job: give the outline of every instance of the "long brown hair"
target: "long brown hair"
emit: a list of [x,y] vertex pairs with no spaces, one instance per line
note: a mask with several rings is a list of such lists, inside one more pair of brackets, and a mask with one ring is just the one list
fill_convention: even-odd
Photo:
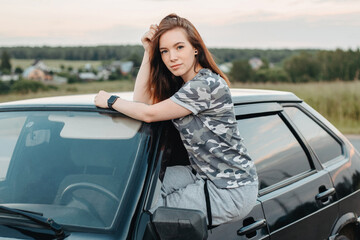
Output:
[[181,77],[173,75],[168,69],[162,60],[159,48],[159,40],[162,34],[175,28],[181,28],[186,31],[188,40],[191,44],[198,52],[196,56],[196,61],[194,67],[194,72],[198,65],[207,68],[220,75],[227,83],[230,87],[230,82],[224,73],[217,66],[211,54],[205,45],[200,35],[191,22],[174,14],[170,14],[161,20],[158,30],[152,40],[152,46],[150,54],[150,80],[147,86],[147,89],[154,103],[164,100],[172,96],[184,83]]

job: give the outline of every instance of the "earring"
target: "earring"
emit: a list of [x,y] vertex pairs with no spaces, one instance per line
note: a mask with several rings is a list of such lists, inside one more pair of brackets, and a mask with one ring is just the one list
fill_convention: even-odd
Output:
[[197,49],[196,51],[195,49],[195,55],[199,54],[198,53]]

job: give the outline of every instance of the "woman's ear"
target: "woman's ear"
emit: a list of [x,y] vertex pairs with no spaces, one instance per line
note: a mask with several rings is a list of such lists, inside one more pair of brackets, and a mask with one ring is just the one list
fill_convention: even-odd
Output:
[[195,48],[195,52],[194,52],[196,56],[198,53],[198,52]]

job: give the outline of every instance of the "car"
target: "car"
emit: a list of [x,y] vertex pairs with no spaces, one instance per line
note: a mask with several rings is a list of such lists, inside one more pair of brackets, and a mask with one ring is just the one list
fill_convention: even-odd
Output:
[[[255,162],[259,179],[259,193],[256,205],[245,218],[209,228],[204,213],[197,210],[160,207],[154,213],[151,209],[159,196],[161,181],[168,166],[189,164],[186,151],[171,121],[147,123],[132,119],[111,109],[98,108],[93,105],[94,94],[52,97],[9,102],[0,104],[0,237],[10,239],[124,239],[145,240],[168,239],[304,239],[355,240],[360,238],[360,155],[344,135],[316,111],[293,93],[269,90],[231,89],[235,113],[240,133],[250,155]],[[116,93],[123,99],[132,100],[132,92]]]

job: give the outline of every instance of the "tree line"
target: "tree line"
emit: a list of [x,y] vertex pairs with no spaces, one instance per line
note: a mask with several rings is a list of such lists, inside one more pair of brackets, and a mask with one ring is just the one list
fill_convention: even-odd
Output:
[[[232,63],[231,71],[228,74],[231,81],[252,82],[302,82],[339,80],[350,81],[355,79],[359,79],[360,69],[360,49],[352,50],[344,50],[340,49],[332,50],[306,49],[298,49],[294,50],[284,49],[240,49],[218,48],[210,48],[209,50],[213,55],[217,64],[228,63]],[[53,59],[76,60],[99,60],[103,61],[112,60],[133,61],[135,69],[140,66],[144,50],[141,45],[118,45],[120,46],[69,47],[51,47],[47,46],[39,47],[0,47],[0,55],[18,59]],[[261,59],[264,64],[258,69],[254,70],[249,63],[249,59],[255,57]],[[9,68],[3,59],[0,71],[5,71]]]
[[[52,59],[75,60],[134,60],[137,62],[141,61],[143,54],[143,47],[140,45],[107,45],[103,46],[87,46],[65,47],[52,47],[48,46],[36,47],[28,47],[24,46],[12,47],[0,47],[0,53],[6,51],[12,58],[19,59]],[[218,64],[226,62],[230,62],[241,59],[248,59],[252,57],[257,57],[267,59],[271,62],[278,63],[290,56],[295,55],[302,51],[306,51],[312,53],[318,51],[309,49],[297,50],[282,49],[276,50],[270,49],[266,50],[256,49],[241,49],[219,48],[209,48],[210,51],[214,56]]]
[[252,69],[248,61],[246,60],[237,60],[233,61],[233,66],[230,73],[230,77],[233,81],[252,82],[291,82],[296,83],[303,82],[326,81],[342,80],[347,81],[358,80],[360,76],[360,49],[354,50],[349,50],[345,51],[340,49],[334,51],[324,50],[319,50],[315,52],[301,51],[296,54],[283,59],[282,64],[271,68],[267,59],[263,59],[264,64],[257,70]]
[[92,47],[88,46],[64,47],[52,47],[48,46],[36,47],[30,47],[26,46],[22,47],[0,47],[0,52],[6,51],[10,54],[12,58],[21,59],[52,59],[75,60],[100,60],[123,59],[129,59],[136,55],[141,57],[143,53],[143,47],[139,45],[126,45],[112,46],[96,46]]

